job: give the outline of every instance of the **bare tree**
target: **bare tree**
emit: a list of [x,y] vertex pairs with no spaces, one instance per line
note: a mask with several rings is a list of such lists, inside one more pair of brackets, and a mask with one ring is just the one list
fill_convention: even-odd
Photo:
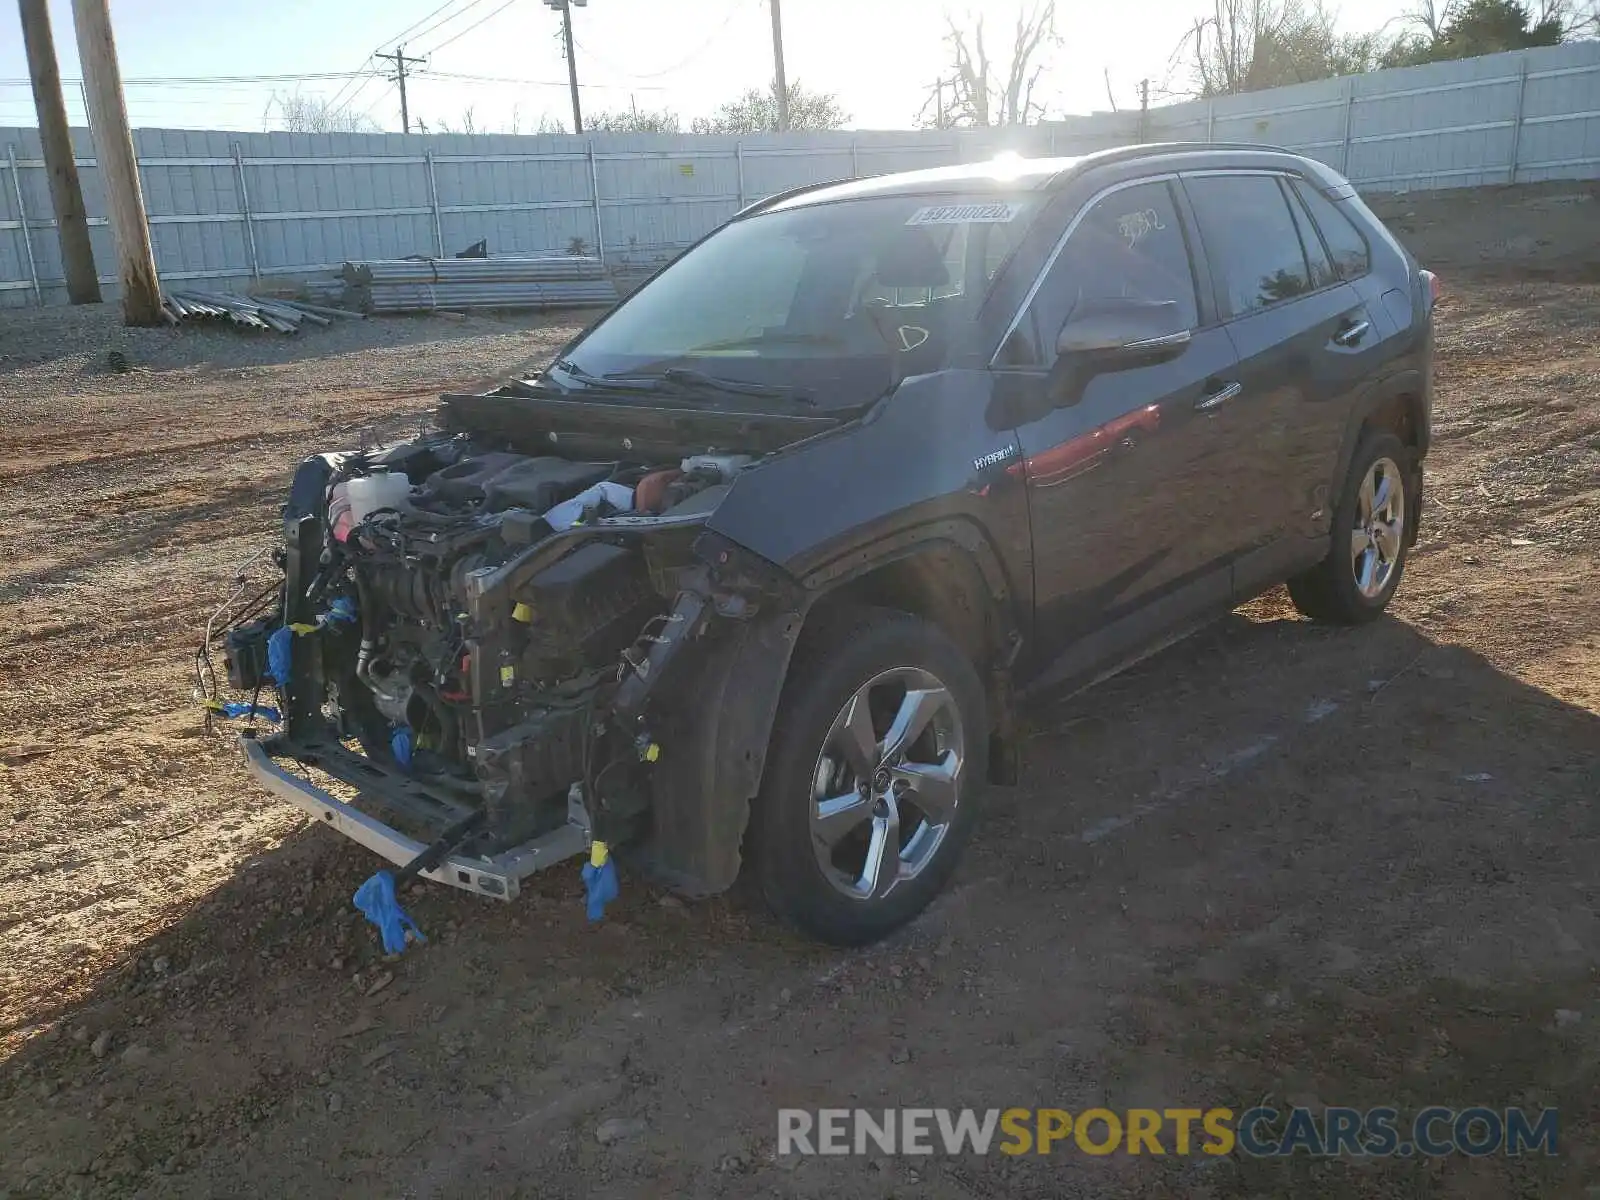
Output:
[[1430,40],[1436,41],[1440,38],[1444,28],[1449,22],[1456,4],[1455,0],[1415,0],[1413,6],[1402,14],[1403,20],[1420,28]]
[[[764,89],[750,89],[737,98],[721,105],[711,116],[694,118],[691,124],[691,132],[697,134],[743,134],[778,131],[779,127],[776,83]],[[839,129],[851,119],[834,94],[808,91],[795,79],[787,81],[789,129],[796,131]]]
[[949,73],[936,82],[917,119],[923,125],[937,124],[946,127],[985,127],[1028,124],[1044,117],[1044,103],[1035,100],[1035,91],[1048,62],[1048,52],[1061,43],[1055,27],[1055,0],[1032,0],[1032,8],[1019,8],[1012,34],[1008,59],[1001,63],[991,60],[985,40],[984,16],[979,15],[965,27],[947,13],[947,43],[951,56]]
[[585,115],[585,128],[594,132],[672,134],[681,132],[681,123],[677,114],[669,110],[641,110],[635,107],[629,109],[597,112]]
[[[1555,45],[1562,41],[1589,35],[1593,28],[1592,20],[1585,22],[1584,0],[1539,0],[1537,7],[1522,0],[1449,0],[1439,13],[1425,8],[1408,15],[1417,31],[1402,35],[1382,53],[1382,66],[1400,66],[1465,58],[1530,47]],[[1435,34],[1427,22],[1430,18],[1441,22]]]
[[1337,33],[1332,15],[1317,4],[1308,5],[1302,0],[1212,0],[1212,13],[1197,19],[1180,43],[1173,59],[1188,57],[1198,93],[1203,96],[1229,95],[1373,70],[1385,50],[1379,33],[1351,35]]
[[444,134],[464,134],[471,135],[487,131],[478,126],[475,114],[475,106],[468,106],[462,113],[461,117],[454,125],[446,119],[437,120],[436,125],[438,132]]
[[272,122],[271,112],[275,103],[278,110],[277,121],[285,131],[300,133],[329,133],[338,132],[371,133],[381,132],[381,128],[375,120],[367,114],[345,108],[335,109],[325,97],[304,95],[298,92],[282,97],[274,95],[268,104],[264,119],[264,125]]
[[526,132],[533,135],[566,134],[567,130],[565,123],[558,118],[553,118],[548,114],[541,114],[537,122],[524,131],[524,115],[520,104],[513,104],[510,120],[502,126],[501,132],[516,135]]

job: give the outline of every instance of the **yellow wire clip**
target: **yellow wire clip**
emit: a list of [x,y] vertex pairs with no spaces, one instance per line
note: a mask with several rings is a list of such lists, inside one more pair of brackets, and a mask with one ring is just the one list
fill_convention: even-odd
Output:
[[597,840],[592,843],[590,858],[591,865],[597,868],[603,867],[609,859],[609,849],[605,842]]

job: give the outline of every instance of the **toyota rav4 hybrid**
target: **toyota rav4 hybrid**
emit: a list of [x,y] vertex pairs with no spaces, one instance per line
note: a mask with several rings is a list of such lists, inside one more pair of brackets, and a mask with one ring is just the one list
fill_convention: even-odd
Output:
[[[721,892],[750,869],[773,909],[817,937],[845,945],[878,938],[919,913],[950,876],[991,784],[1016,780],[1018,705],[1033,693],[1086,686],[1281,582],[1308,618],[1351,625],[1378,617],[1398,587],[1417,528],[1430,430],[1433,282],[1335,172],[1305,157],[1258,147],[1173,144],[1127,148],[1075,159],[1001,161],[800,188],[750,205],[565,346],[544,372],[482,394],[443,396],[433,432],[379,449],[319,454],[299,465],[286,505],[277,610],[225,634],[229,681],[247,695],[276,687],[283,711],[278,731],[241,739],[250,771],[270,789],[391,861],[481,895],[510,900],[528,874],[605,843],[627,869],[691,896]],[[1071,781],[1059,781],[1048,802],[1072,804]]]

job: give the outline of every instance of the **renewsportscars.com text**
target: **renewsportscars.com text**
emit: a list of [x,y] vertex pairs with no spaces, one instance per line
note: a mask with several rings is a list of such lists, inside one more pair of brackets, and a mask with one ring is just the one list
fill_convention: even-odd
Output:
[[942,1108],[778,1110],[778,1155],[948,1154],[1042,1154],[1074,1152],[1090,1155],[1227,1155],[1238,1152],[1251,1157],[1414,1157],[1557,1154],[1558,1110],[1494,1109],[1480,1106],[1458,1109],[1435,1106],[1421,1109],[1407,1120],[1396,1108],[1251,1108],[1238,1113],[1229,1108],[1089,1109],[1077,1113],[1057,1108],[959,1109]]

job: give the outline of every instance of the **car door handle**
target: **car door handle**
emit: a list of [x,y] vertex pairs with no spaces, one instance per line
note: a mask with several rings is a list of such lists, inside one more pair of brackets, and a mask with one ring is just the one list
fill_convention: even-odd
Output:
[[1333,336],[1332,340],[1340,346],[1349,347],[1356,345],[1363,339],[1371,327],[1370,321],[1363,319],[1346,322]]
[[1207,393],[1195,402],[1195,409],[1201,411],[1208,411],[1213,410],[1235,398],[1242,392],[1242,385],[1238,382],[1231,382]]

